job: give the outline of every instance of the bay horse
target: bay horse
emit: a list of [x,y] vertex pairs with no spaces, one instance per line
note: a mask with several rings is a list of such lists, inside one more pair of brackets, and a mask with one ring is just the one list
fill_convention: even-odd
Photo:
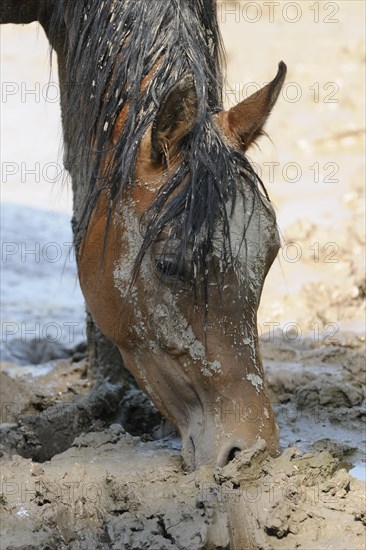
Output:
[[265,277],[280,248],[275,214],[261,181],[246,156],[247,149],[257,140],[278,97],[286,76],[286,65],[281,61],[276,77],[262,89],[226,112],[222,105],[222,48],[214,0],[35,0],[31,2],[5,2],[1,22],[27,22],[34,19],[40,20],[58,57],[66,167],[72,177],[75,202],[80,205],[74,223],[80,283],[88,308],[101,331],[120,349],[125,365],[162,414],[174,425],[182,437],[182,455],[188,470],[208,463],[224,466],[239,452],[263,437],[272,453],[278,450],[278,431],[265,385],[257,332],[257,311]]

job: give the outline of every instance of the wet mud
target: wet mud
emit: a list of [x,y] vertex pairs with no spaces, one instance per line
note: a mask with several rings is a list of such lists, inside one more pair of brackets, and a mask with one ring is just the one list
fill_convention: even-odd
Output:
[[262,440],[255,448],[241,453],[224,468],[205,467],[191,474],[182,469],[179,438],[166,426],[161,426],[161,417],[137,388],[103,382],[94,384],[88,379],[86,361],[59,360],[49,373],[35,377],[31,374],[19,376],[19,367],[9,364],[2,365],[3,415],[0,431],[1,473],[1,511],[4,548],[21,548],[174,549],[229,548],[236,520],[242,526],[245,516],[252,539],[249,547],[268,549],[364,549],[365,506],[364,419],[365,415],[363,373],[364,340],[361,336],[350,335],[337,345],[315,345],[310,342],[286,344],[278,338],[271,342],[262,341],[262,351],[268,381],[281,433],[282,455],[271,459]]

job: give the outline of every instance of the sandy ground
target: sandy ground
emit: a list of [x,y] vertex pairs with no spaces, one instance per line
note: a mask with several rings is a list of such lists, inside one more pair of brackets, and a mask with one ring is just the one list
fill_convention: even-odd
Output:
[[[271,79],[281,58],[289,65],[288,83],[267,127],[269,137],[251,152],[275,205],[284,246],[266,282],[259,317],[263,358],[281,435],[283,454],[276,459],[268,459],[263,443],[239,456],[223,470],[205,469],[189,474],[182,471],[178,440],[160,425],[159,415],[137,389],[90,381],[82,339],[82,301],[75,279],[75,265],[67,260],[64,244],[71,239],[66,227],[71,205],[66,181],[61,193],[61,176],[43,171],[60,160],[59,104],[41,99],[49,77],[47,43],[34,26],[2,28],[2,82],[15,83],[17,92],[2,98],[2,200],[3,241],[17,245],[17,252],[4,261],[1,376],[1,517],[4,549],[59,548],[147,549],[228,548],[234,526],[245,521],[253,534],[252,547],[265,549],[342,550],[365,549],[364,308],[364,119],[364,2],[347,0],[339,2],[281,2],[271,13],[267,2],[226,2],[220,9],[220,19],[228,56],[227,105],[247,95],[249,82],[262,84]],[[76,323],[79,330],[73,339],[41,338],[34,344],[32,335],[19,332],[22,324]],[[22,245],[41,242],[40,256],[22,263]],[[62,245],[61,258],[54,263],[41,253],[50,241]],[[21,92],[40,83],[40,101],[23,100]],[[38,162],[39,178],[23,173]],[[12,163],[16,163],[16,173],[10,174]],[[8,334],[12,322],[15,334]]]

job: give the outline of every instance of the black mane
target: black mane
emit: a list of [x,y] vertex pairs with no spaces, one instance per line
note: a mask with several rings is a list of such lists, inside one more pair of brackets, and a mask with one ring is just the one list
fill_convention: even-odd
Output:
[[[76,172],[85,180],[83,214],[78,222],[76,237],[81,239],[102,189],[107,189],[111,200],[111,213],[114,206],[134,184],[136,158],[141,140],[154,119],[157,111],[169,91],[181,79],[192,75],[198,99],[198,120],[192,131],[181,147],[181,163],[175,174],[167,181],[147,214],[147,229],[142,248],[136,262],[137,270],[148,248],[164,228],[173,228],[173,233],[179,236],[179,255],[183,258],[189,242],[193,247],[193,261],[198,269],[207,273],[215,228],[221,223],[224,241],[230,249],[228,203],[234,208],[239,183],[244,178],[257,198],[261,196],[258,187],[260,181],[245,155],[231,149],[212,122],[212,112],[222,110],[222,68],[223,52],[216,14],[216,0],[56,0],[50,30],[56,36],[64,26],[65,40],[65,70],[68,83],[63,101],[63,122],[66,146],[72,141],[74,156],[69,151],[68,168],[73,177]],[[111,148],[113,128],[118,115],[127,103],[128,115],[116,147]],[[145,92],[141,93],[142,80],[158,66]],[[80,165],[87,167],[84,176],[80,175]],[[110,160],[106,166],[107,155]]]

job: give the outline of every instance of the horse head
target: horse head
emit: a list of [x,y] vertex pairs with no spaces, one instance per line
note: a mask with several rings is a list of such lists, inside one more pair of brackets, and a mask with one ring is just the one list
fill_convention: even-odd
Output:
[[287,67],[281,62],[275,80],[227,112],[221,109],[220,37],[215,12],[215,0],[184,2],[155,2],[124,0],[105,2],[33,0],[21,1],[6,0],[0,7],[0,22],[25,23],[39,19],[58,54],[66,165],[72,176],[75,202],[84,206],[75,210],[75,228],[80,283],[90,312],[104,334],[119,347],[126,366],[161,412],[169,419],[182,436],[182,454],[189,469],[207,463],[226,464],[238,451],[253,445],[259,437],[264,439],[275,454],[278,444],[277,428],[264,381],[257,334],[257,311],[265,278],[280,246],[275,214],[262,184],[244,153],[259,136],[283,85]]
[[[140,143],[137,157],[134,183],[115,206],[107,230],[105,225],[106,211],[110,202],[107,191],[101,193],[96,207],[90,219],[79,257],[79,272],[82,289],[93,317],[104,333],[119,347],[126,365],[157,407],[178,430],[182,438],[182,454],[188,467],[193,468],[205,463],[224,465],[239,451],[251,446],[261,437],[275,454],[278,444],[278,433],[270,401],[265,386],[258,342],[256,317],[265,277],[278,252],[279,242],[275,214],[266,194],[261,192],[244,153],[259,136],[283,85],[287,68],[280,62],[278,73],[272,82],[228,111],[213,112],[202,124],[194,79],[189,74],[170,89]],[[191,151],[183,176],[177,177],[184,163],[184,151],[188,146]],[[209,194],[216,190],[216,203]],[[104,259],[100,261],[100,252],[104,247]]]

